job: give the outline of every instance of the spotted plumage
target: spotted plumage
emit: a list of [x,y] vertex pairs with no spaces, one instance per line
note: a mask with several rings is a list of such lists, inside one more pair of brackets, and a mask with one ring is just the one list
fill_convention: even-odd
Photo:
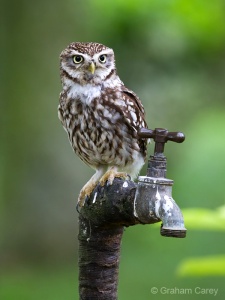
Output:
[[58,110],[59,114],[59,118],[68,134],[69,140],[75,152],[83,162],[97,171],[82,189],[78,199],[78,204],[83,207],[85,197],[90,195],[92,191],[99,182],[103,185],[107,179],[111,185],[115,177],[126,177],[128,173],[132,179],[136,177],[144,163],[146,155],[146,141],[138,138],[137,133],[140,128],[147,127],[144,114],[144,109],[139,99],[135,93],[125,87],[116,72],[114,54],[113,50],[101,44],[95,43],[72,43],[60,54],[60,72],[63,90],[60,95],[60,102]]

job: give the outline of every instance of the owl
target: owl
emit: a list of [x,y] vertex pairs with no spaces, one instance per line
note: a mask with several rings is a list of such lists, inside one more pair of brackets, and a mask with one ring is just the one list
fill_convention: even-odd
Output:
[[146,140],[139,138],[138,131],[140,128],[147,127],[143,105],[137,95],[126,87],[120,79],[116,70],[114,53],[112,49],[98,43],[90,43],[74,42],[69,45],[60,55],[60,73],[62,88],[58,110],[58,115],[61,122],[68,135],[70,143],[74,151],[83,162],[95,170],[94,174],[81,190],[78,199],[79,208],[83,206],[86,198],[90,195],[99,182],[103,186],[108,180],[108,184],[112,184],[115,177],[127,178],[129,176],[132,180],[137,176],[145,161],[146,155]]

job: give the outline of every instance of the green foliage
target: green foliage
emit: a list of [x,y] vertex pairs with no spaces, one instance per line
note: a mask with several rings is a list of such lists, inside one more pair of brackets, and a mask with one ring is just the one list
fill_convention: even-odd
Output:
[[202,277],[209,276],[225,276],[225,255],[220,255],[222,256],[214,256],[198,257],[185,259],[180,265],[177,270],[177,275],[180,276],[204,276]]
[[[173,1],[161,0],[157,1],[139,0],[141,1],[129,0],[110,0],[104,3],[100,0],[89,1],[92,8],[88,11],[91,13],[90,20],[95,30],[107,35],[110,32],[114,36],[122,34],[122,38],[131,43],[141,40],[149,46],[148,50],[153,51],[155,56],[164,54],[159,48],[164,46],[166,51],[173,52],[176,56],[180,54],[186,55],[191,52],[198,50],[202,53],[208,54],[212,51],[220,50],[225,40],[224,13],[224,2],[221,0],[214,1],[192,0],[179,0]],[[99,12],[93,16],[92,10]],[[97,22],[100,14],[102,22]],[[166,56],[167,60],[170,57]]]
[[223,206],[216,209],[217,210],[213,210],[202,208],[194,208],[184,209],[183,212],[187,228],[195,230],[210,230],[225,231],[225,206]]
[[[186,258],[180,263],[177,269],[177,275],[180,276],[225,276],[225,255],[214,255],[212,256],[196,257]],[[207,209],[201,208],[191,208],[183,210],[185,221],[186,226],[191,230],[221,231],[225,231],[225,205],[214,210]]]

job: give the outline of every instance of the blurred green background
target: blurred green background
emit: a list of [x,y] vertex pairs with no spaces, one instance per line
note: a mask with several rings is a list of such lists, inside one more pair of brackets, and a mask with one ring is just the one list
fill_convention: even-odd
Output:
[[[76,157],[71,149],[65,133],[57,117],[58,96],[61,89],[59,74],[59,53],[72,41],[94,41],[102,43],[114,49],[116,57],[118,73],[125,84],[139,95],[146,109],[147,120],[150,128],[164,127],[172,131],[183,131],[186,136],[186,142],[180,145],[169,143],[166,148],[168,163],[168,178],[174,179],[173,196],[183,212],[188,233],[186,239],[173,239],[160,237],[159,224],[127,228],[123,237],[119,283],[119,299],[173,299],[181,296],[161,292],[160,288],[191,288],[196,299],[211,299],[212,295],[202,292],[195,294],[195,287],[218,289],[217,299],[224,299],[225,293],[225,203],[224,199],[225,173],[224,147],[225,141],[225,0],[106,0],[27,1],[2,0],[1,32],[1,69],[1,145],[0,166],[0,300],[78,299],[77,240],[77,214],[75,208],[78,192],[93,172]],[[151,293],[152,286],[159,290],[156,296]],[[153,152],[153,146],[149,146],[149,153]]]

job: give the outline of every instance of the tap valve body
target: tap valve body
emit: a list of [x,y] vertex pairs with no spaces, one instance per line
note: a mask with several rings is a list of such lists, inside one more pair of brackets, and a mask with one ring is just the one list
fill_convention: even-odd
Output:
[[154,130],[143,128],[139,132],[139,136],[142,138],[152,138],[155,142],[154,155],[151,155],[149,161],[148,161],[147,176],[139,176],[138,181],[138,185],[135,197],[134,210],[135,216],[141,221],[150,223],[154,223],[162,220],[161,235],[169,237],[177,237],[182,238],[186,236],[186,229],[184,226],[183,217],[181,211],[172,197],[172,190],[173,180],[166,178],[167,160],[164,154],[164,149],[166,141],[171,141],[179,143],[183,142],[185,138],[184,134],[180,132],[170,132],[166,129],[158,128]]

